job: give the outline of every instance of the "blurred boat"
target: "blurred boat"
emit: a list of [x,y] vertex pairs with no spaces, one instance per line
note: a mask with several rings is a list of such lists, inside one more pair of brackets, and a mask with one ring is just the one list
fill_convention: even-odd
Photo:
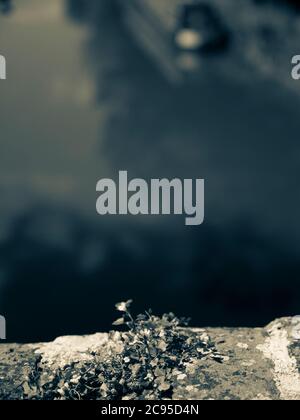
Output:
[[184,51],[205,52],[218,52],[224,49],[228,46],[229,38],[229,34],[215,10],[208,3],[193,3],[189,4],[183,4],[178,15],[178,21],[174,36],[174,41],[177,48]]
[[157,64],[167,77],[173,81],[179,81],[184,77],[184,73],[197,71],[199,68],[201,56],[207,53],[218,53],[227,47],[229,39],[229,33],[222,22],[215,8],[206,2],[186,0],[129,0],[119,2],[124,20],[137,43],[154,58]]

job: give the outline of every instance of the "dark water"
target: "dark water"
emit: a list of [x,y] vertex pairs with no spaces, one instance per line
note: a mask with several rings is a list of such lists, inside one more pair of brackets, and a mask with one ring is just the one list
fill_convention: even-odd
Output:
[[[113,304],[121,299],[134,298],[136,311],[151,307],[158,313],[173,311],[180,315],[191,316],[195,325],[246,325],[263,324],[278,316],[295,314],[300,312],[299,274],[300,206],[298,180],[300,159],[298,95],[249,71],[244,78],[236,78],[233,71],[240,57],[205,59],[195,77],[182,83],[172,83],[127,31],[113,2],[52,0],[48,2],[18,0],[12,15],[0,17],[0,52],[7,57],[9,79],[0,85],[0,312],[7,317],[9,341],[25,341],[50,339],[61,334],[84,333],[108,329],[114,317]],[[186,228],[182,218],[151,217],[101,218],[95,212],[95,184],[100,177],[117,177],[118,170],[127,170],[130,177],[153,178],[163,177],[206,178],[206,221],[201,227]]]

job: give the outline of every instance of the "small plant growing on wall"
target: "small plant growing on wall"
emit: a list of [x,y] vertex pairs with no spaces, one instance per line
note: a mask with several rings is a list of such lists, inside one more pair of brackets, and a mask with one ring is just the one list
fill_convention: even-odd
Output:
[[51,383],[39,383],[39,387],[43,389],[43,399],[131,400],[140,399],[167,399],[172,398],[174,384],[184,384],[188,375],[192,375],[199,369],[198,361],[206,358],[222,364],[224,357],[218,352],[214,344],[206,333],[187,328],[188,320],[178,318],[172,313],[159,317],[152,314],[151,310],[134,317],[131,311],[132,300],[116,304],[116,309],[122,315],[113,323],[115,327],[124,326],[129,330],[122,333],[115,331],[111,332],[107,346],[104,351],[99,350],[99,354],[93,353],[92,361],[78,362],[56,372]]

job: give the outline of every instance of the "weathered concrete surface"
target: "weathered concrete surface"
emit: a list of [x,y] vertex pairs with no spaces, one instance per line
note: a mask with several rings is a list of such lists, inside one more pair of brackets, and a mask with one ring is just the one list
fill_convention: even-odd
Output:
[[[211,329],[191,330],[192,334],[208,336],[222,358],[203,357],[189,361],[186,365],[185,374],[178,374],[172,382],[172,399],[204,400],[208,399],[227,400],[300,400],[300,317],[278,319],[265,328],[245,329]],[[17,345],[1,344],[0,349],[0,399],[42,399],[45,394],[43,390],[51,384],[53,388],[61,386],[57,378],[57,371],[65,375],[63,387],[68,387],[66,376],[68,371],[68,382],[73,383],[80,381],[80,369],[75,368],[78,363],[88,363],[92,366],[122,351],[121,333],[105,333],[82,337],[61,337],[51,343],[31,345]]]

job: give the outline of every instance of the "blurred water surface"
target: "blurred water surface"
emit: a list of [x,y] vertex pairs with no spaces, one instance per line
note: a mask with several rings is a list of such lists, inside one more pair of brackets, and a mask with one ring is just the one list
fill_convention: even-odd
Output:
[[[229,53],[203,60],[195,75],[179,83],[170,81],[160,66],[135,40],[123,23],[121,8],[111,1],[18,0],[10,16],[0,16],[0,48],[8,62],[8,78],[0,87],[0,312],[7,317],[9,340],[25,341],[50,339],[60,334],[85,333],[108,328],[114,317],[113,304],[121,299],[134,298],[136,311],[151,308],[158,312],[174,311],[180,315],[191,316],[196,325],[241,325],[264,324],[276,316],[296,314],[300,309],[299,274],[300,206],[298,180],[300,162],[298,93],[251,70],[238,77],[239,56]],[[183,218],[151,217],[98,217],[95,210],[97,180],[102,177],[117,177],[118,170],[128,170],[130,177],[153,178],[161,177],[206,178],[206,218],[204,226],[187,229]]]

